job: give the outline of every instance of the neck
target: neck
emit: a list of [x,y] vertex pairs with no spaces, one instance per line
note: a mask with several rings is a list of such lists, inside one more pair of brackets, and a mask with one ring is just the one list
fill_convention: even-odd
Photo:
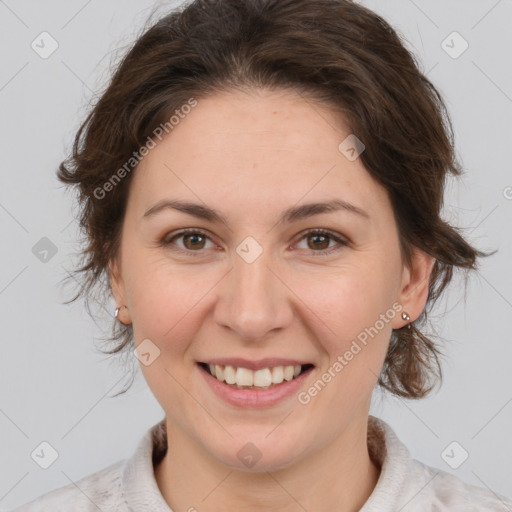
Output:
[[170,447],[166,455],[155,469],[155,477],[163,497],[173,510],[199,510],[203,512],[219,512],[228,509],[272,511],[277,510],[287,512],[307,510],[323,511],[338,510],[349,512],[360,510],[377,484],[380,468],[371,460],[367,445],[367,417],[363,424],[359,423],[348,426],[335,440],[313,454],[304,457],[295,465],[276,471],[250,472],[236,470],[224,465],[204,452],[191,438],[167,421],[166,425]]

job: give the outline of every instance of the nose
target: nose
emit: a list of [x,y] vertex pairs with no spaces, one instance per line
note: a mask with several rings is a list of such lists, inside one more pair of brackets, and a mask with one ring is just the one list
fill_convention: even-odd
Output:
[[271,332],[286,328],[291,323],[293,316],[292,294],[280,277],[278,270],[272,268],[271,261],[263,254],[250,264],[236,254],[233,268],[219,284],[219,294],[214,317],[217,324],[230,329],[240,338],[247,341],[257,341],[268,337]]

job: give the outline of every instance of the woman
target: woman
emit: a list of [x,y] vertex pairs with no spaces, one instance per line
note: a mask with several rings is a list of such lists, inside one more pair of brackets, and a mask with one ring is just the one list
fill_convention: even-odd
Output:
[[510,500],[414,460],[386,423],[369,415],[371,396],[376,384],[401,397],[422,398],[440,381],[439,348],[421,332],[427,312],[451,280],[453,269],[475,269],[481,253],[440,217],[445,177],[461,173],[455,158],[450,124],[441,96],[420,71],[392,28],[372,11],[346,0],[198,0],[163,18],[141,36],[119,66],[109,86],[77,134],[72,156],[60,166],[59,179],[80,189],[81,224],[88,235],[81,296],[104,284],[116,300],[115,352],[135,351],[146,381],[165,412],[165,418],[147,433],[132,458],[115,464],[74,484],[47,494],[17,510],[219,511],[230,510],[492,511],[512,509]]

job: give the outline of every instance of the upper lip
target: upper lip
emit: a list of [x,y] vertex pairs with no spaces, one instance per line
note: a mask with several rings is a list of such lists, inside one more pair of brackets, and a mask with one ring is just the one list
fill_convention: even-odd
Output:
[[307,361],[293,359],[275,358],[266,358],[258,360],[250,360],[242,358],[215,358],[209,360],[201,361],[201,362],[209,365],[230,366],[240,368],[240,367],[250,369],[254,371],[265,368],[270,368],[278,366],[289,366],[313,364]]

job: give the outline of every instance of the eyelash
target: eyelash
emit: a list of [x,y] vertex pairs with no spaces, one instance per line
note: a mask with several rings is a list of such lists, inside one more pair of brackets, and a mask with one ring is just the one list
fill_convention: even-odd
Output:
[[[312,229],[302,233],[297,243],[309,236],[318,235],[328,237],[339,244],[339,246],[317,251],[313,250],[310,251],[316,256],[325,256],[329,255],[333,252],[336,252],[349,245],[348,241],[327,230],[321,229]],[[180,231],[166,241],[165,237],[161,242],[161,246],[168,247],[177,239],[184,236],[192,234],[199,235],[210,240],[210,238],[207,233],[199,229],[189,228]],[[176,247],[171,249],[188,255],[200,256],[203,250],[196,251]]]

